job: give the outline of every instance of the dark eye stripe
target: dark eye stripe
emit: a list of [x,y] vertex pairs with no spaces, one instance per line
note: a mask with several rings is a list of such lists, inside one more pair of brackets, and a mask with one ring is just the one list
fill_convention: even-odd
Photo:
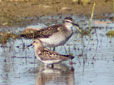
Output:
[[68,23],[72,23],[69,21],[64,21],[64,23],[67,22]]
[[70,21],[66,21],[64,22],[68,22]]

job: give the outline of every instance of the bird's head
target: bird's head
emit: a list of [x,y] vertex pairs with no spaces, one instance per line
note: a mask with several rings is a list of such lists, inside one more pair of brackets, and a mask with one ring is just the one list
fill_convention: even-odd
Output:
[[70,26],[74,25],[79,27],[79,25],[75,23],[74,22],[72,18],[70,17],[66,17],[63,22],[65,23],[63,24],[72,25]]
[[37,39],[33,41],[32,44],[33,46],[42,47],[43,47],[42,42],[38,39]]

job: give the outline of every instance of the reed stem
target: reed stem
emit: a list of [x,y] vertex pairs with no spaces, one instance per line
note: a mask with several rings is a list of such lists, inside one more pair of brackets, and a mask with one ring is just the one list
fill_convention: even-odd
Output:
[[95,2],[94,2],[92,10],[91,15],[89,22],[89,31],[91,31],[91,24],[93,17],[94,12],[96,4]]

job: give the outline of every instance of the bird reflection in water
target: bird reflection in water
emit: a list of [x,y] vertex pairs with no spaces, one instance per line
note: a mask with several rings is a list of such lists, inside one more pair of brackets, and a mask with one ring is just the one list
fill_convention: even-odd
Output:
[[51,67],[44,69],[46,68],[40,67],[39,66],[38,73],[36,80],[36,85],[75,85],[74,82],[74,68],[72,67],[67,66],[64,64],[57,64],[53,67],[55,68],[49,68]]

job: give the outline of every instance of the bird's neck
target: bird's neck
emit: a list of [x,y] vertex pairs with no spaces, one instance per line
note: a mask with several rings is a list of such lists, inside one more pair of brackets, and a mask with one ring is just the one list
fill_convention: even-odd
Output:
[[37,45],[34,47],[35,53],[36,54],[40,53],[43,49],[43,47],[41,46],[37,46]]
[[73,25],[69,23],[68,25],[68,23],[64,23],[64,25],[68,30],[72,31],[72,27]]

